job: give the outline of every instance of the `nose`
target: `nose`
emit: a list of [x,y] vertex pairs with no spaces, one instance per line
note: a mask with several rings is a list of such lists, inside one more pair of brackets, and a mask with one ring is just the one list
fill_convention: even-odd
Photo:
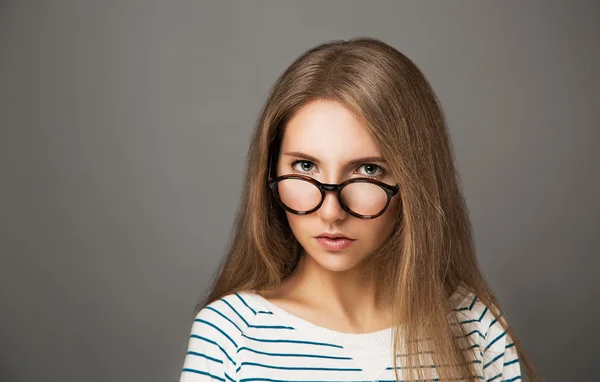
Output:
[[324,200],[321,206],[317,211],[317,213],[322,220],[326,222],[330,223],[335,221],[344,219],[347,215],[346,211],[342,207],[338,199],[336,191],[326,191]]

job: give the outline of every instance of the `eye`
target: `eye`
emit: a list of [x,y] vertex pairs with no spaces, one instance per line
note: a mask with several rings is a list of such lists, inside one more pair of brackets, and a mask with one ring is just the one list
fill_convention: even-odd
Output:
[[383,170],[381,167],[374,164],[365,164],[359,167],[364,169],[367,176],[372,177],[379,177],[383,174]]
[[[314,165],[312,162],[303,160],[299,160],[292,163],[292,167],[297,171],[302,172],[309,172],[313,169]],[[298,164],[301,165],[297,167]]]

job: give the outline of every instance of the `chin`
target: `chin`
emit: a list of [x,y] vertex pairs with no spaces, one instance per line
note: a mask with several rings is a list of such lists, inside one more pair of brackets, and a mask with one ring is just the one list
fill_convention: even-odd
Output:
[[306,253],[311,259],[321,267],[332,272],[342,272],[350,270],[356,267],[360,262],[363,259],[351,251],[333,252],[327,251],[319,247],[319,248],[314,249],[310,252],[311,254]]

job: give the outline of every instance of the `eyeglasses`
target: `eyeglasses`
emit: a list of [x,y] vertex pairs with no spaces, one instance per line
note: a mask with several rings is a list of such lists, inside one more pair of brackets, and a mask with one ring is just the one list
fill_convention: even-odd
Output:
[[[338,200],[343,210],[354,216],[365,220],[377,218],[383,214],[389,205],[391,198],[399,192],[399,185],[392,186],[377,180],[369,178],[351,178],[339,184],[330,184],[322,183],[311,177],[297,174],[290,174],[273,178],[269,175],[268,184],[279,204],[286,210],[297,215],[307,215],[321,208],[327,191],[333,191],[337,193]],[[271,170],[269,165],[269,174]]]

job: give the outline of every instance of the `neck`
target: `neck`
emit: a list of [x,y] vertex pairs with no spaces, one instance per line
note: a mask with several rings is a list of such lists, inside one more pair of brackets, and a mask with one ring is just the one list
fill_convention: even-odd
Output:
[[346,321],[347,325],[354,327],[358,330],[371,331],[373,327],[386,328],[391,312],[391,304],[382,300],[379,296],[376,284],[364,277],[362,273],[363,269],[360,265],[348,270],[336,272],[323,268],[308,255],[303,253],[297,266],[290,276],[288,292],[294,300],[299,301],[324,314]]

